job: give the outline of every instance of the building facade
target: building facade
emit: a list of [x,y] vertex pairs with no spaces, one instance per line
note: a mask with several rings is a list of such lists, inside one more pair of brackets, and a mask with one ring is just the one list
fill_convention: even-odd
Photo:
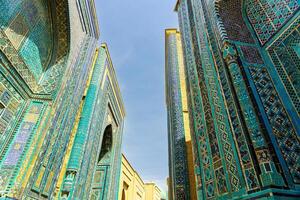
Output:
[[300,17],[299,0],[283,0],[279,1],[267,0],[178,0],[175,9],[178,13],[180,29],[182,37],[184,60],[186,74],[189,111],[191,115],[191,128],[195,169],[197,199],[300,199],[300,144],[299,140],[300,126],[299,109],[300,101],[299,96],[300,82],[299,23]]
[[119,195],[118,199],[121,200],[162,200],[161,195],[162,197],[161,191],[158,186],[154,183],[153,182],[149,183],[145,183],[129,162],[123,154],[122,156],[122,162],[120,176],[119,186],[118,191],[119,189]]
[[145,200],[161,200],[161,191],[159,187],[154,183],[146,183],[145,186]]
[[139,175],[131,165],[124,155],[122,155],[122,159],[121,172],[119,186],[119,200],[145,200],[145,189],[144,182]]
[[195,199],[196,195],[194,165],[192,147],[190,123],[186,87],[186,77],[185,73],[183,55],[181,37],[180,33],[175,29],[167,29],[165,32],[165,40],[166,62],[165,66],[166,80],[166,102],[168,114],[168,127],[169,149],[169,174],[168,187],[170,188],[169,195],[170,199]]
[[27,199],[117,199],[118,192],[114,190],[118,185],[121,157],[121,144],[123,124],[125,113],[119,89],[110,56],[106,44],[97,47],[99,36],[98,23],[93,0],[35,0],[31,1],[23,0],[16,1],[0,0],[0,140],[0,198]]

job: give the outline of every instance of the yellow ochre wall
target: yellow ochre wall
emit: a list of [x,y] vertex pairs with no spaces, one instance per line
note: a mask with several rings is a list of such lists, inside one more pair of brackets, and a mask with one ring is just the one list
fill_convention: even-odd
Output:
[[146,183],[145,186],[146,196],[145,200],[161,200],[161,190],[157,187],[155,183]]
[[119,189],[119,195],[118,200],[161,200],[161,191],[155,183],[144,183],[144,182],[139,175],[134,169],[124,155],[122,153],[122,160]]
[[120,179],[119,192],[119,200],[145,200],[144,182],[143,181],[140,177],[138,173],[134,170],[124,155],[122,155],[122,162]]

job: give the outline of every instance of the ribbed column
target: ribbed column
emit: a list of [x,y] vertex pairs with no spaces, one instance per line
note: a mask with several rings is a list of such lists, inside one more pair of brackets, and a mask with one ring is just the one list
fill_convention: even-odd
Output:
[[283,186],[284,182],[282,176],[278,173],[273,160],[272,155],[269,148],[268,149],[267,139],[264,135],[263,130],[261,126],[258,118],[253,104],[250,97],[245,81],[244,81],[242,72],[238,63],[238,56],[237,52],[235,48],[231,43],[225,42],[222,50],[224,59],[227,65],[228,69],[234,88],[237,98],[238,102],[240,105],[244,121],[247,127],[247,129],[255,154],[255,156],[259,164],[259,168],[261,172],[260,177],[262,186],[268,186],[272,185]]
[[92,75],[89,80],[87,84],[88,90],[85,99],[84,105],[81,116],[76,135],[74,140],[74,144],[71,153],[62,189],[61,196],[62,199],[70,199],[72,196],[72,192],[77,178],[77,174],[80,169],[84,152],[86,140],[88,136],[91,119],[97,98],[98,90],[100,83],[101,73],[99,73],[101,65],[99,64],[98,49],[95,54],[95,59],[93,65],[93,70]]

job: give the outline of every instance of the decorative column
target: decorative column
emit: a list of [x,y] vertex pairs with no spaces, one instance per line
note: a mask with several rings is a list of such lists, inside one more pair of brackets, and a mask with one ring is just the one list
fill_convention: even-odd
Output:
[[99,73],[102,66],[99,62],[100,57],[98,48],[94,56],[94,60],[92,70],[86,86],[88,88],[86,96],[84,101],[83,108],[80,118],[74,141],[71,152],[67,167],[66,174],[63,183],[60,197],[63,199],[72,199],[74,188],[78,179],[78,174],[81,169],[81,166],[83,161],[83,157],[86,146],[87,139],[90,132],[91,119],[95,108],[98,94],[101,77],[102,73]]
[[247,130],[255,153],[255,156],[259,164],[260,176],[261,183],[263,187],[273,185],[280,186],[284,186],[285,184],[281,175],[278,173],[269,148],[264,134],[252,102],[246,85],[243,78],[242,72],[239,65],[237,60],[238,56],[237,52],[234,46],[228,42],[225,42],[223,48],[222,47],[223,57],[227,66],[237,98]]

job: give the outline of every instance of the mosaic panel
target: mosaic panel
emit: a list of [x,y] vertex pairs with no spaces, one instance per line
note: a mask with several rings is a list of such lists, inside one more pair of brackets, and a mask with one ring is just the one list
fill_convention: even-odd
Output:
[[[102,132],[102,128],[104,116],[108,103],[107,104],[106,86],[104,86],[103,91],[99,89],[99,84],[104,73],[106,60],[104,49],[98,51],[100,55],[96,58],[96,63],[91,81],[85,101],[82,113],[83,114],[80,121],[69,161],[67,174],[63,184],[62,193],[67,195],[71,198],[85,199],[89,197],[89,193],[95,167],[94,163],[95,163],[98,157],[99,141],[101,140]],[[115,143],[118,148],[119,146],[120,139],[118,133],[115,136]],[[73,169],[77,169],[78,173],[73,173],[73,177],[70,179],[68,174],[72,174]],[[113,183],[114,176],[112,176],[111,183]],[[106,78],[106,84],[108,81]],[[119,150],[115,151],[119,153]],[[111,170],[115,171],[115,168]]]
[[[90,130],[94,130],[89,133],[89,138],[94,138],[93,140],[87,139],[86,148],[85,153],[83,157],[82,169],[78,175],[78,183],[86,186],[81,189],[78,187],[74,189],[78,191],[75,193],[76,198],[87,199],[89,196],[89,192],[84,191],[90,191],[91,186],[93,181],[93,176],[96,167],[94,163],[96,163],[98,159],[100,148],[99,143],[103,135],[104,127],[107,123],[107,115],[108,111],[107,107],[108,103],[108,95],[104,93],[99,92],[97,97],[98,101],[94,111],[94,116],[92,117],[91,126]],[[103,74],[106,68],[101,66],[106,66],[107,61],[104,50],[99,52],[99,57],[97,61],[97,66],[93,70],[99,70],[99,74]],[[91,106],[83,112],[91,112]],[[109,89],[105,85],[103,91],[107,91]],[[117,137],[117,132],[114,136],[114,140],[118,140]],[[97,85],[97,81],[93,81],[93,84]]]
[[15,48],[18,49],[26,35],[29,31],[29,28],[24,18],[21,14],[18,14],[16,18],[12,21],[10,25],[5,31],[5,33]]
[[[214,10],[213,17],[209,18],[207,13],[205,16],[207,23],[208,34],[211,46],[211,51],[213,52],[213,56],[215,60],[216,66],[218,73],[223,94],[226,101],[228,116],[231,123],[237,147],[237,150],[241,165],[243,170],[242,171],[246,182],[246,186],[247,190],[252,190],[260,187],[257,173],[254,166],[253,154],[250,153],[251,145],[249,146],[247,137],[248,133],[244,128],[245,124],[243,122],[241,118],[242,113],[241,113],[239,108],[234,90],[231,86],[229,75],[226,67],[223,61],[222,56],[219,50],[217,39],[221,39],[220,44],[223,44],[224,35],[226,39],[226,34],[219,29],[222,27],[223,21],[220,21],[219,13],[221,9],[227,9],[227,6],[232,6],[232,3],[224,4],[224,1],[216,1],[215,3],[211,3],[209,9]],[[255,62],[261,60],[258,50],[252,46],[246,46],[245,52],[244,56],[248,58],[248,62]],[[224,16],[223,20],[227,20],[227,17]],[[222,2],[223,7],[219,6]],[[209,0],[207,0],[207,1],[209,5]],[[241,13],[239,17],[242,17]]]
[[[39,121],[40,115],[43,108],[43,104],[38,102],[32,102],[28,108],[24,118],[18,129],[16,134],[7,152],[6,153],[4,158],[1,163],[0,177],[3,181],[4,178],[7,181],[2,183],[3,187],[1,189],[2,194],[8,191],[12,187],[14,179],[18,172],[17,171],[21,164],[21,160],[23,159],[25,153],[28,148],[34,134],[35,128]],[[3,173],[8,171],[11,176]]]
[[59,86],[62,81],[61,77],[64,73],[67,59],[67,56],[69,52],[70,37],[69,32],[69,17],[68,0],[55,0],[56,7],[56,11],[57,15],[55,17],[54,22],[54,26],[58,27],[60,28],[56,29],[57,41],[58,46],[55,53],[56,53],[55,64],[48,69],[42,79],[40,87],[37,90],[40,92],[44,91],[48,93],[52,93],[54,97],[57,95]]
[[[92,190],[91,195],[95,190],[99,190],[97,199],[105,199],[109,197],[107,197],[109,188],[108,189],[109,184],[110,172],[110,166],[100,165],[96,168],[94,180],[92,186]],[[93,196],[92,194],[91,196]]]
[[[28,149],[29,143],[25,144],[21,141],[31,141],[31,132],[36,132],[34,125],[29,122],[35,122],[36,117],[32,116],[27,119],[26,114],[21,118],[29,121],[19,126],[16,130],[20,129],[13,141],[18,143],[11,143],[8,156],[15,158],[3,160],[3,162],[9,170],[3,169],[4,174],[8,176],[9,182],[13,187],[10,192],[8,187],[6,188],[8,192],[16,198],[23,198],[22,193],[36,199],[42,199],[46,196],[52,194],[55,183],[54,181],[61,167],[61,161],[65,153],[69,130],[73,127],[72,119],[84,91],[84,85],[88,73],[90,69],[91,55],[95,47],[96,41],[87,37],[87,44],[85,49],[78,49],[81,55],[72,59],[72,66],[67,66],[65,61],[69,46],[68,1],[60,0],[53,1],[50,3],[56,7],[52,9],[55,19],[53,24],[50,18],[48,4],[48,0],[41,1],[37,0],[10,1],[0,0],[0,6],[2,11],[6,8],[12,8],[10,14],[0,12],[0,23],[1,27],[0,36],[0,46],[7,59],[4,61],[11,62],[9,69],[13,70],[17,70],[20,76],[29,86],[32,91],[36,93],[44,93],[41,95],[36,95],[29,92],[32,97],[43,97],[47,95],[48,100],[50,95],[44,94],[56,90],[59,96],[53,103],[52,112],[54,115],[53,120],[45,117],[45,135],[47,130],[50,136],[54,135],[52,143],[47,143],[50,140],[40,141],[39,145],[46,144],[50,151],[45,153],[43,146],[36,163],[29,157],[24,158],[22,151],[29,155],[33,149]],[[56,41],[52,41],[51,26],[57,27],[57,48],[55,52],[56,60],[53,59],[55,66],[50,68],[45,75],[46,78],[40,81],[42,85],[39,89],[34,79],[38,79],[45,68],[47,68],[52,52],[52,46]],[[31,190],[30,186],[36,174],[34,172],[37,165],[37,169],[45,169],[40,172],[46,175],[46,179],[42,176],[35,182],[41,190],[40,194],[32,194],[36,192]],[[0,113],[6,121],[10,116],[2,107],[6,107],[5,103],[0,103]],[[14,188],[19,188],[21,181],[13,181],[10,175],[16,180],[29,180],[28,184],[24,182],[24,186],[28,187],[16,192]],[[24,170],[29,162],[34,171],[29,178]],[[10,98],[7,94],[2,96],[4,102],[9,101]],[[7,32],[15,29],[16,36],[14,40],[12,37],[14,35]],[[62,73],[66,71],[64,80],[60,81]],[[27,68],[31,68],[30,69],[36,77],[33,78]],[[19,166],[12,172],[14,163]],[[35,142],[36,136],[32,141],[32,146]],[[40,162],[45,157],[47,160]],[[55,92],[53,99],[57,96]],[[22,160],[22,167],[19,165]],[[21,16],[13,20],[16,16]],[[44,164],[44,168],[39,167]],[[66,90],[71,93],[65,93]]]
[[[52,126],[48,131],[45,141],[41,149],[40,155],[37,161],[38,165],[36,165],[29,185],[30,189],[34,189],[32,185],[36,182],[38,170],[42,166],[46,166],[45,174],[41,182],[41,188],[38,188],[40,193],[41,193],[45,196],[52,195],[56,178],[59,174],[63,159],[65,155],[66,147],[69,141],[68,135],[71,131],[75,117],[74,113],[76,113],[80,103],[84,89],[87,78],[88,69],[89,65],[84,65],[86,60],[84,59],[90,59],[92,58],[87,56],[87,52],[91,50],[87,40],[78,51],[82,53],[78,55],[78,61],[76,64],[76,70],[69,70],[65,77],[70,77],[66,80],[64,80],[64,91],[71,91],[67,93],[62,92],[58,102],[56,102],[56,112],[51,122]],[[50,173],[54,173],[53,179],[46,179]],[[51,186],[47,192],[45,186],[49,181]],[[36,195],[36,193],[32,193],[31,195]],[[63,148],[63,151],[59,150]]]
[[[26,36],[26,40],[20,49],[20,54],[31,71],[34,75],[37,81],[41,75],[43,71],[47,66],[50,60],[49,60],[52,53],[52,32],[50,24],[51,24],[51,18],[48,10],[47,1],[43,0],[44,1],[39,1],[23,2],[23,9],[26,10],[23,15],[26,20],[26,24],[23,25],[30,28],[30,33]],[[19,29],[12,29],[16,32]]]
[[267,50],[278,73],[292,101],[298,113],[300,113],[300,57],[299,53],[300,35],[300,25],[299,27],[300,18],[298,18],[291,26],[288,30],[286,30],[282,36],[276,40],[276,42],[269,48]]
[[268,171],[264,168],[263,164],[270,166],[274,166],[276,162],[276,159],[272,148],[269,144],[268,138],[265,137],[266,132],[264,128],[263,124],[256,109],[255,104],[252,100],[251,93],[248,89],[247,82],[245,81],[246,77],[243,72],[236,59],[237,57],[237,53],[234,46],[229,45],[225,45],[223,52],[223,56],[227,63],[237,96],[240,105],[250,138],[251,143],[255,152],[256,158],[260,168],[261,172],[260,176],[261,178],[261,182],[263,186],[270,185],[277,185],[281,186],[284,185],[283,179],[276,169],[274,167],[272,172]]
[[259,51],[256,47],[248,46],[241,46],[241,48],[243,55],[245,59],[248,63],[253,63],[262,64],[264,63],[261,56]]
[[241,0],[221,0],[223,1],[219,1],[219,12],[218,12],[222,21],[224,27],[227,33],[227,35],[230,40],[243,42],[248,43],[254,43],[254,41],[248,28],[242,19],[243,19],[242,14],[242,5]]
[[36,88],[37,86],[37,82],[25,63],[24,63],[23,59],[19,56],[18,51],[14,48],[12,44],[4,32],[0,30],[0,47],[1,51],[0,52],[0,56],[4,65],[9,66],[8,70],[9,69],[14,69],[21,75],[23,79],[30,89]]
[[20,107],[24,101],[16,91],[14,87],[9,83],[5,77],[0,74],[0,139],[1,137],[0,144],[0,150],[4,144],[3,142],[7,139],[8,135],[4,134],[15,121],[15,118],[20,109]]
[[[188,78],[191,97],[192,114],[193,116],[195,127],[195,139],[197,140],[197,144],[196,148],[199,148],[199,152],[200,166],[203,170],[201,170],[201,177],[203,181],[203,189],[207,197],[211,198],[215,196],[214,188],[215,188],[213,177],[214,179],[214,175],[207,172],[205,177],[204,171],[208,172],[213,170],[211,166],[212,160],[211,156],[208,152],[210,148],[208,141],[208,137],[206,133],[206,127],[204,123],[203,117],[201,113],[204,113],[199,92],[198,83],[198,79],[197,75],[194,70],[195,62],[192,50],[192,42],[190,38],[190,27],[187,8],[186,1],[181,1],[181,5],[178,11],[180,29],[182,35],[183,47],[185,55],[184,59]],[[176,198],[181,199],[184,197],[181,193],[176,194]],[[208,183],[210,190],[207,190],[208,186],[206,183]]]
[[47,28],[48,26],[43,21],[39,20],[39,21],[30,34],[24,43],[21,49],[20,50],[20,54],[29,68],[30,70],[34,75],[37,80],[42,74],[45,67],[47,67],[47,62],[48,64],[51,54],[52,48],[51,33]]
[[[210,46],[212,41],[210,36],[212,31],[207,9],[205,5],[202,0],[202,9],[200,4],[196,1],[194,1],[197,6],[195,10],[198,15],[198,21],[196,21],[196,25],[198,34],[198,39],[200,46],[195,49],[201,52],[198,59],[196,55],[195,58],[201,61],[197,66],[198,74],[202,69],[204,76],[203,74],[201,78],[199,75],[199,80],[204,80],[207,88],[205,91],[202,87],[201,92],[207,93],[208,97],[207,101],[212,105],[212,115],[214,120],[213,122],[216,127],[216,135],[217,139],[216,143],[220,146],[221,158],[222,163],[227,172],[222,176],[215,177],[218,180],[225,179],[227,182],[227,186],[228,190],[233,191],[239,191],[242,186],[241,176],[238,171],[239,164],[237,163],[237,159],[231,131],[230,126],[227,119],[227,115],[221,91],[219,85],[219,79],[214,65],[215,61],[211,56]],[[214,165],[216,172],[221,163],[215,162]],[[206,29],[208,30],[208,35],[204,34],[201,30]],[[219,191],[223,191],[222,185],[220,185]],[[224,170],[219,170],[218,175],[219,174]],[[198,43],[195,40],[194,45]]]
[[[93,180],[93,175],[95,171],[106,168],[106,176],[106,180],[102,179],[101,183],[103,187],[100,191],[100,198],[115,199],[115,193],[113,188],[117,187],[118,181],[118,173],[115,173],[120,170],[120,157],[123,118],[118,109],[116,96],[113,93],[113,88],[116,83],[111,83],[108,76],[103,76],[105,70],[112,70],[110,63],[111,62],[107,56],[104,48],[99,48],[99,71],[95,70],[95,74],[101,74],[103,83],[102,92],[99,89],[98,96],[94,98],[95,104],[95,108],[93,111],[92,106],[87,107],[92,115],[90,122],[90,130],[94,130],[89,132],[85,148],[85,152],[82,158],[82,163],[80,173],[79,173],[73,197],[80,199],[88,199],[89,195],[87,191],[91,191],[91,188]],[[112,124],[113,138],[112,156],[109,165],[105,165],[101,161],[101,165],[95,166],[99,157],[100,147],[98,142],[102,140],[104,129],[108,124]],[[97,79],[92,79],[91,86],[91,90],[95,86],[99,85]],[[90,101],[87,105],[92,105]],[[80,187],[81,185],[85,185],[85,187]],[[80,129],[84,129],[83,125]],[[87,113],[84,110],[83,113]],[[95,112],[92,114],[91,111]]]
[[[86,147],[86,151],[83,160],[83,164],[81,172],[80,172],[78,181],[81,185],[81,183],[86,184],[85,190],[82,190],[78,187],[76,187],[75,196],[78,198],[82,198],[82,196],[88,197],[89,193],[83,191],[90,191],[90,187],[96,188],[100,188],[100,195],[107,197],[109,191],[108,184],[113,181],[110,171],[112,171],[114,154],[118,138],[118,133],[113,131],[116,131],[115,124],[112,124],[112,129],[109,136],[104,133],[108,129],[102,130],[108,122],[107,123],[107,118],[111,113],[107,107],[108,103],[108,95],[102,96],[99,95],[96,99],[101,98],[102,103],[97,110],[96,108],[97,113],[94,115],[91,126],[91,129],[96,130],[89,133],[89,138],[94,138],[94,141],[88,140]],[[113,135],[113,143],[109,145],[111,149],[106,154],[108,156],[105,156],[100,159],[102,152],[108,150],[105,146],[105,142],[111,143],[109,141],[105,141],[105,137],[109,140],[109,137]],[[101,142],[101,145],[98,144]]]
[[[266,135],[267,133],[261,116],[258,112],[258,105],[255,101],[248,81],[250,76],[240,64],[240,58],[247,64],[264,64],[265,54],[261,54],[247,26],[243,18],[244,12],[242,3],[251,4],[271,3],[273,11],[280,10],[282,15],[287,9],[292,14],[286,18],[282,17],[285,21],[281,24],[277,24],[276,32],[268,31],[267,22],[263,34],[270,33],[270,37],[281,28],[284,23],[297,11],[299,6],[292,10],[294,1],[266,0],[257,1],[219,0],[214,1],[206,0],[181,0],[177,6],[180,26],[184,43],[185,55],[190,86],[191,102],[191,109],[195,123],[195,136],[199,151],[200,166],[203,173],[201,177],[203,184],[202,189],[204,195],[199,198],[211,199],[224,193],[228,194],[228,190],[234,191],[231,187],[236,186],[235,179],[228,184],[226,179],[231,171],[227,167],[232,159],[227,159],[230,154],[226,154],[230,148],[226,142],[237,145],[240,162],[242,166],[242,172],[246,182],[246,190],[254,191],[258,188],[266,186],[282,186],[286,184],[282,178],[282,169],[274,152],[271,142]],[[277,63],[283,63],[291,69],[287,77],[293,79],[293,84],[297,85],[299,76],[298,72],[299,42],[296,38],[299,31],[299,27],[297,34],[293,32],[293,37],[289,41],[282,50],[282,59]],[[299,162],[298,156],[299,147],[292,149],[294,145],[283,140],[281,148],[286,146],[296,152],[287,159],[293,167],[293,176],[299,177],[298,172],[299,166],[294,164]],[[227,66],[225,66],[219,55],[226,39],[238,46],[241,56],[225,52],[224,56]],[[214,149],[214,142],[218,147],[221,156],[226,155],[226,168],[219,168],[223,163],[214,163],[209,156]],[[207,123],[211,123],[216,128],[214,133],[211,128],[209,132],[216,135],[216,140],[208,136],[200,137],[205,134]],[[230,116],[230,130],[234,130],[232,134],[235,138],[234,142],[225,137],[231,136],[230,132],[226,132],[226,124],[222,122]],[[226,101],[225,105],[221,104],[218,94],[219,86]],[[295,134],[292,139],[299,143],[295,130],[287,129],[285,134]],[[264,19],[264,13],[260,11],[258,18]],[[277,112],[279,108],[271,106],[272,112]],[[217,68],[217,76],[214,78],[214,67]],[[214,37],[221,37],[217,45]],[[238,183],[244,189],[243,179]],[[227,115],[220,109],[226,107]],[[214,82],[214,79],[221,80],[219,84]],[[206,102],[210,102],[210,108],[206,107]],[[276,116],[268,118],[276,121]],[[220,132],[223,138],[217,138]],[[206,120],[201,123],[201,116]],[[213,167],[207,171],[207,166]],[[241,188],[235,191],[243,192]],[[215,13],[216,20],[212,21]],[[281,36],[286,39],[287,34]],[[198,48],[200,55],[196,55]],[[205,112],[212,112],[210,116]],[[288,118],[286,111],[284,117]],[[290,57],[286,61],[284,57]],[[201,86],[201,80],[205,83]],[[217,185],[213,181],[217,179]],[[298,20],[295,25],[299,26]],[[186,8],[188,3],[192,4]],[[208,117],[213,118],[211,122]],[[224,179],[223,170],[226,175]],[[199,27],[196,31],[194,27]],[[235,198],[231,196],[225,198]],[[294,43],[290,43],[292,39]]]
[[250,0],[245,2],[247,15],[261,43],[261,44],[265,44],[269,38],[273,36],[275,32],[279,30],[285,23],[287,21],[294,15],[300,5],[298,0]]
[[[209,56],[206,51],[201,53],[201,58],[198,51],[192,52],[191,49],[197,50],[200,48],[194,45],[198,43],[197,40],[195,26],[202,24],[204,20],[200,17],[194,23],[193,16],[193,10],[189,1],[188,0],[189,9],[188,7],[189,20],[184,18],[180,21],[181,29],[184,32],[183,37],[186,54],[187,58],[186,59],[192,95],[192,101],[194,105],[193,109],[197,136],[199,142],[201,158],[203,163],[201,167],[203,170],[202,180],[203,178],[205,195],[208,199],[212,198],[220,192],[221,195],[225,188],[221,185],[215,185],[215,180],[224,180],[224,184],[226,181],[226,190],[231,187],[227,184],[228,178],[228,174],[225,175],[224,171],[218,169],[221,167],[230,166],[229,174],[230,178],[229,181],[232,185],[232,191],[237,188],[233,186],[241,187],[236,183],[240,181],[235,176],[237,168],[232,164],[235,162],[232,156],[231,148],[228,144],[228,138],[225,133],[227,124],[223,124],[220,120],[218,125],[214,123],[216,119],[222,119],[222,113],[224,111],[219,109],[218,102],[217,91],[210,92],[211,87],[214,88],[213,73],[209,70],[210,66],[201,70],[201,65],[202,55],[205,60],[203,66],[209,65]],[[205,82],[204,74],[211,77],[209,83]],[[205,135],[206,128],[211,130],[215,129],[214,133],[208,130],[209,136]],[[218,177],[214,177],[216,173],[212,168],[219,170]],[[220,150],[219,159],[214,159],[218,157],[212,151],[216,153]],[[189,23],[190,23],[192,38],[190,38],[189,27]],[[184,9],[181,14],[181,8],[178,13],[184,17]],[[198,7],[195,12],[201,12],[202,8]],[[193,63],[193,52],[197,62]],[[201,46],[201,50],[205,50],[207,46]],[[200,40],[201,45],[205,44],[204,40]],[[209,160],[213,154],[213,162]],[[200,113],[205,113],[205,115],[201,117]],[[209,124],[206,118],[211,119]],[[196,13],[199,17],[204,15]],[[198,73],[194,70],[196,65]],[[185,4],[181,4],[181,5],[183,9]],[[200,94],[198,89],[200,85]],[[203,108],[200,106],[203,102]],[[204,122],[200,122],[205,118]],[[201,2],[194,2],[195,4]],[[215,145],[218,150],[216,151]]]
[[[37,87],[37,82],[41,76],[41,74],[48,66],[52,57],[53,43],[54,45],[52,30],[52,20],[50,15],[49,2],[45,0],[41,1],[35,0],[31,1],[27,0],[18,1],[18,3],[12,4],[6,0],[2,0],[0,7],[14,10],[8,15],[4,14],[0,21],[0,46],[5,55],[25,81],[29,86],[31,90],[40,93],[46,91],[50,87],[56,87],[57,80],[61,73],[55,69],[63,67],[60,65],[56,66],[53,74],[53,70],[49,70],[50,76],[46,76],[47,80],[43,80],[43,86]],[[57,56],[64,56],[66,52],[67,36],[67,22],[66,13],[62,13],[68,8],[61,6],[65,2],[57,0],[54,5],[60,5],[55,8],[59,27],[57,36],[59,41],[57,51]],[[51,81],[51,86],[48,86],[49,82],[45,81]],[[54,78],[56,81],[52,82]],[[51,92],[54,89],[50,89]]]
[[121,150],[123,125],[123,119],[122,115],[119,115],[115,96],[114,96],[112,87],[114,87],[107,82],[107,92],[109,101],[111,106],[112,106],[112,110],[113,114],[117,116],[118,126],[113,129],[115,134],[115,140],[113,146],[114,144],[113,150],[114,148],[114,155],[111,161],[110,167],[108,173],[110,176],[107,183],[107,198],[112,199],[116,198],[116,195],[113,188],[114,188],[118,187],[119,183],[119,176],[117,172],[121,170]]
[[[31,29],[35,26],[37,21],[40,17],[45,21],[49,19],[47,19],[45,20],[45,16],[49,15],[47,14],[48,10],[47,11],[47,6],[45,6],[47,1],[43,1],[31,0],[29,1],[27,0],[27,2],[23,4],[22,12],[19,14],[23,15],[26,20],[26,24],[30,26],[28,27]],[[14,30],[16,30],[15,28]],[[47,30],[46,28],[45,30]]]
[[265,110],[273,130],[273,133],[276,137],[277,143],[281,150],[283,156],[288,166],[295,183],[300,183],[300,142],[296,132],[290,119],[282,103],[274,86],[270,76],[266,68],[259,68],[251,67],[250,70],[251,74],[257,90],[259,94]]
[[0,10],[6,12],[0,12],[0,17],[1,21],[0,22],[0,26],[7,27],[9,23],[11,20],[12,16],[16,16],[17,14],[17,13],[22,6],[22,2],[24,2],[24,0],[0,0]]

